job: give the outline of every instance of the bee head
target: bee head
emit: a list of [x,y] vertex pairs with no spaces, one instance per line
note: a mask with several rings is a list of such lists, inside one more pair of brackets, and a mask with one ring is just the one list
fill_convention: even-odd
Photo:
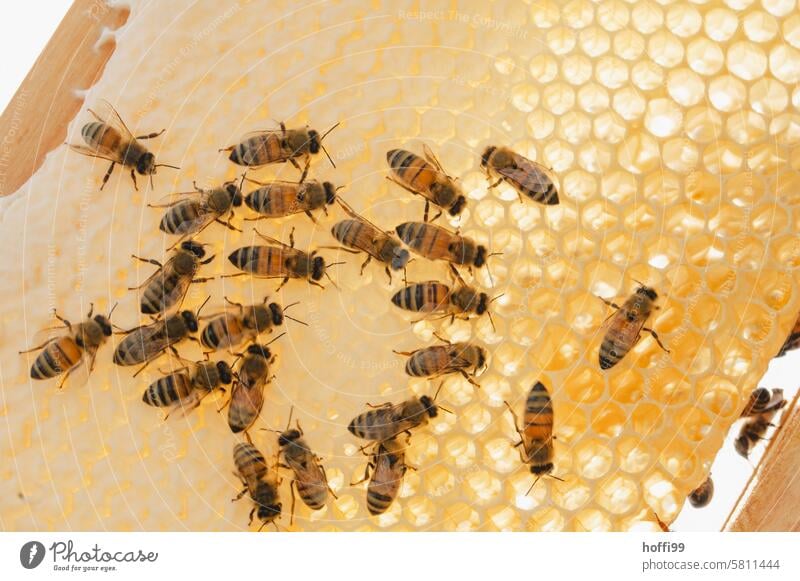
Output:
[[221,383],[227,385],[231,383],[233,378],[231,369],[227,362],[221,361],[216,363],[216,367],[218,371]]
[[481,158],[481,164],[484,168],[488,167],[488,163],[491,156],[497,148],[494,146],[488,146],[484,151]]
[[479,369],[484,367],[484,366],[486,362],[486,353],[484,349],[482,348],[478,348],[478,353],[477,366]]
[[655,290],[646,286],[642,286],[637,289],[636,293],[647,297],[652,301],[656,300],[658,296]]
[[271,313],[273,326],[279,326],[283,323],[284,319],[283,310],[281,306],[276,303],[270,303],[269,308]]
[[487,250],[485,246],[479,245],[477,248],[476,256],[474,262],[474,267],[478,268],[482,267],[486,262]]
[[291,429],[293,430],[288,430],[280,434],[278,441],[279,445],[283,447],[291,444],[301,437],[299,430],[295,429]]
[[276,504],[263,505],[259,505],[257,515],[259,519],[263,522],[270,522],[276,519],[281,515],[282,507],[282,503],[274,503]]
[[454,204],[450,207],[449,212],[450,216],[456,216],[460,214],[463,210],[466,203],[466,199],[464,195],[459,195],[456,200]]
[[139,174],[144,175],[154,174],[156,171],[155,157],[153,153],[147,152],[141,156],[138,160],[136,164],[136,170]]
[[202,245],[193,241],[189,240],[181,243],[181,248],[186,251],[191,253],[198,258],[203,258],[205,255],[205,251]]
[[310,153],[315,154],[319,153],[320,147],[320,138],[319,133],[315,130],[312,129],[308,131],[309,139],[309,149]]
[[481,315],[485,313],[488,309],[489,300],[487,293],[480,293],[479,295],[477,308],[476,309],[476,314]]
[[248,354],[260,356],[266,359],[271,359],[271,353],[268,347],[262,345],[254,344],[248,347],[247,352]]
[[319,256],[313,258],[312,275],[312,279],[315,281],[319,281],[323,276],[325,272],[325,262],[323,258]]
[[105,316],[101,315],[97,315],[92,319],[101,327],[102,331],[105,336],[111,336],[112,332],[112,328],[109,320]]
[[226,192],[230,195],[231,202],[234,207],[240,207],[242,203],[243,199],[241,190],[237,184],[233,183],[228,183],[225,188]]
[[198,328],[198,323],[197,319],[195,315],[192,311],[186,310],[179,313],[189,331],[193,333],[197,332]]
[[325,181],[323,184],[324,189],[326,198],[326,202],[329,206],[334,203],[336,199],[336,189],[334,185],[330,182]]
[[734,443],[734,446],[737,453],[746,459],[749,457],[749,442],[747,436],[743,435],[737,437]]
[[423,406],[424,410],[431,418],[435,418],[438,414],[438,408],[432,399],[429,396],[425,395],[420,397],[420,402]]
[[404,268],[409,261],[410,257],[408,250],[399,247],[395,248],[391,262],[392,269],[397,270]]
[[533,465],[530,468],[530,472],[538,476],[552,472],[554,467],[553,463],[545,463],[547,464]]

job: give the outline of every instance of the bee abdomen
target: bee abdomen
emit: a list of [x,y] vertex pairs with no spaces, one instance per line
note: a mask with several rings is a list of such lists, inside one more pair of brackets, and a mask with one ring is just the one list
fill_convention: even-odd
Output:
[[628,348],[616,342],[610,331],[604,339],[601,345],[599,353],[599,361],[601,369],[609,369],[617,364],[624,356],[627,352]]
[[437,374],[441,371],[443,367],[441,359],[436,351],[426,350],[415,352],[406,363],[405,371],[408,375],[414,377],[425,377]]
[[106,134],[111,128],[107,125],[103,123],[95,121],[96,122],[91,122],[84,125],[81,132],[82,136],[87,144],[95,146],[101,144]]
[[145,391],[143,395],[143,400],[146,404],[157,407],[165,407],[173,404],[188,396],[192,392],[191,379],[184,373],[176,373],[163,377],[152,383]]
[[79,362],[82,355],[80,348],[72,339],[66,338],[50,343],[37,357],[31,367],[30,374],[31,378],[36,379],[46,379],[54,377],[63,373],[71,368]]
[[395,497],[374,491],[368,491],[367,498],[367,505],[369,512],[373,515],[378,515],[383,513],[390,507],[394,500]]
[[234,449],[234,462],[237,469],[243,477],[259,479],[264,477],[267,472],[267,468],[266,461],[262,453],[254,446],[248,443],[238,443]]
[[270,190],[267,186],[256,190],[247,195],[245,199],[245,204],[253,210],[259,213],[267,215],[272,215],[275,209],[273,206],[273,196],[270,195]]
[[144,314],[155,314],[170,307],[181,297],[179,296],[172,296],[179,283],[180,277],[174,273],[155,278],[145,289],[141,301],[141,312]]
[[193,231],[197,220],[200,216],[198,205],[193,203],[181,203],[172,208],[163,216],[159,226],[162,231],[166,233],[176,235],[189,233]]
[[328,489],[322,484],[317,482],[308,482],[296,480],[297,491],[299,496],[307,506],[313,510],[318,510],[324,507],[327,500]]

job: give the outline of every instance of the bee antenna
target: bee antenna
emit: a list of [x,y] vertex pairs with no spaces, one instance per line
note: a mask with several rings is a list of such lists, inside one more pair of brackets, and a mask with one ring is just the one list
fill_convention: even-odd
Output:
[[307,325],[309,324],[301,320],[295,318],[288,315],[284,315],[285,318],[289,319],[305,326],[309,326]]
[[114,305],[110,310],[107,316],[108,320],[109,318],[110,320],[111,316],[118,305],[118,302],[114,304]]
[[[283,309],[284,311],[289,309],[290,308],[299,304],[300,304],[300,301],[297,301],[283,307]],[[266,298],[265,301],[266,303]]]
[[[326,270],[324,274],[325,276],[337,290],[342,290],[338,286],[329,275]],[[333,263],[336,264],[343,264],[341,263]],[[333,265],[328,265],[331,266]]]
[[319,137],[320,142],[330,133],[336,128],[340,125],[341,122],[338,122],[332,126],[326,131],[324,132],[320,138]]
[[540,480],[541,476],[537,476],[537,477],[532,484],[526,493],[526,496],[530,493],[536,484]]
[[490,300],[490,304],[495,301],[502,297],[506,293],[499,293],[501,294],[497,295]]
[[435,393],[432,401],[436,401],[439,395],[439,394],[443,387],[444,383],[444,381],[442,381],[438,387]]
[[196,311],[196,316],[199,318],[200,313],[204,307],[208,302],[210,300],[211,296],[209,295]]
[[641,286],[644,287],[646,286],[645,283],[642,282],[634,278],[632,278],[632,280]]
[[286,332],[284,332],[277,336],[263,346],[267,346],[271,344],[279,339],[285,335],[286,335]]
[[291,420],[293,415],[294,406],[292,405],[290,409],[290,412],[289,419],[288,419],[286,431],[289,429],[291,424]]
[[322,143],[320,143],[320,146],[325,153],[329,161],[334,168],[336,168],[336,166],[328,151]]
[[449,414],[453,415],[454,413],[453,411],[448,408],[444,407],[445,406],[437,405],[438,409]]
[[565,482],[565,479],[549,474],[548,476],[553,479],[563,482]]
[[181,168],[178,166],[177,166],[166,164],[156,164],[155,167],[166,167],[178,170]]
[[496,328],[495,323],[492,316],[491,312],[488,310],[487,309],[486,313],[488,316],[492,327],[494,332],[496,332]]

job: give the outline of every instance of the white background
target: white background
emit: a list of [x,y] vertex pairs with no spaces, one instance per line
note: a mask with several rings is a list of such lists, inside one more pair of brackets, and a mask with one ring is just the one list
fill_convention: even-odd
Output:
[[[4,4],[2,17],[0,17],[0,54],[3,60],[2,73],[0,77],[0,106],[4,109],[52,35],[71,4],[71,0],[36,0],[32,2],[8,2]],[[672,527],[679,531],[711,531],[720,529],[752,472],[752,465],[736,454],[733,450],[732,440],[738,430],[737,423],[711,470],[716,486],[714,501],[707,507],[697,511],[688,504]],[[798,388],[793,379],[800,364],[800,351],[780,359],[774,360],[760,385],[767,388],[781,387],[785,390],[787,398],[793,398]],[[751,456],[751,462],[756,463],[760,457],[763,446]]]

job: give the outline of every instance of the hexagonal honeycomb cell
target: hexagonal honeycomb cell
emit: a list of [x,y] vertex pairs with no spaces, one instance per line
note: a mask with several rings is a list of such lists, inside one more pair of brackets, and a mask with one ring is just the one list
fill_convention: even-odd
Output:
[[[387,181],[386,150],[431,146],[449,173],[460,178],[469,203],[461,217],[440,219],[500,253],[466,279],[497,299],[491,321],[428,320],[414,324],[388,300],[403,283],[372,264],[359,274],[360,257],[322,248],[336,283],[322,290],[293,280],[275,297],[309,326],[286,322],[286,335],[273,345],[278,358],[253,440],[270,458],[277,451],[274,430],[285,426],[292,405],[315,452],[323,458],[336,499],[314,514],[298,501],[293,530],[639,530],[674,520],[690,491],[704,478],[727,432],[800,312],[798,239],[800,26],[795,0],[745,1],[608,0],[457,2],[296,2],[255,0],[226,4],[178,0],[168,8],[131,0],[129,22],[115,33],[116,51],[85,101],[110,100],[137,134],[167,129],[148,143],[160,161],[182,169],[160,168],[151,187],[141,178],[136,192],[125,172],[117,170],[102,193],[98,188],[107,164],[58,148],[20,191],[0,201],[4,261],[0,326],[3,443],[0,447],[0,510],[4,530],[246,530],[250,501],[230,502],[240,485],[232,473],[233,436],[212,397],[186,418],[163,418],[140,400],[163,360],[138,375],[111,364],[111,345],[102,348],[89,384],[59,389],[27,378],[30,359],[18,355],[48,323],[52,307],[75,322],[93,305],[102,312],[118,302],[113,321],[123,329],[139,324],[134,287],[152,272],[129,255],[162,258],[172,242],[158,231],[159,212],[146,206],[169,194],[238,177],[242,173],[217,152],[249,131],[307,124],[321,131],[342,123],[324,142],[336,167],[316,155],[310,175],[335,182],[346,202],[386,229],[422,217],[423,203]],[[411,465],[393,507],[377,518],[367,514],[364,485],[349,485],[363,475],[366,459],[345,426],[368,404],[434,393],[438,381],[409,380],[394,349],[409,350],[433,343],[433,331],[453,340],[480,342],[491,355],[478,390],[459,377],[445,379],[439,402],[449,410],[412,435],[406,461]],[[230,251],[251,242],[254,228],[285,240],[292,229],[300,249],[334,245],[328,229],[342,212],[335,206],[315,224],[302,215],[269,222],[235,221],[242,234],[214,224],[199,237],[216,258],[202,273],[217,279],[192,287],[184,305],[222,307],[224,297],[252,303],[276,292],[273,282],[222,277]],[[636,288],[639,280],[658,290],[660,308],[649,322],[671,352],[663,352],[647,334],[616,367],[600,371],[597,356],[609,310],[595,295],[620,302]],[[514,448],[516,435],[504,400],[519,410],[536,379],[550,388],[555,414],[555,476],[536,483]],[[480,167],[480,152],[489,144],[506,145],[552,169],[561,192],[559,206],[536,206],[506,186],[490,189]],[[447,268],[418,259],[409,265],[408,280],[445,279]],[[289,164],[248,172],[254,179],[298,179]],[[73,142],[88,116],[84,111],[69,127]],[[285,475],[280,492],[288,509],[290,476]],[[202,356],[192,345],[180,348],[187,358]]]

